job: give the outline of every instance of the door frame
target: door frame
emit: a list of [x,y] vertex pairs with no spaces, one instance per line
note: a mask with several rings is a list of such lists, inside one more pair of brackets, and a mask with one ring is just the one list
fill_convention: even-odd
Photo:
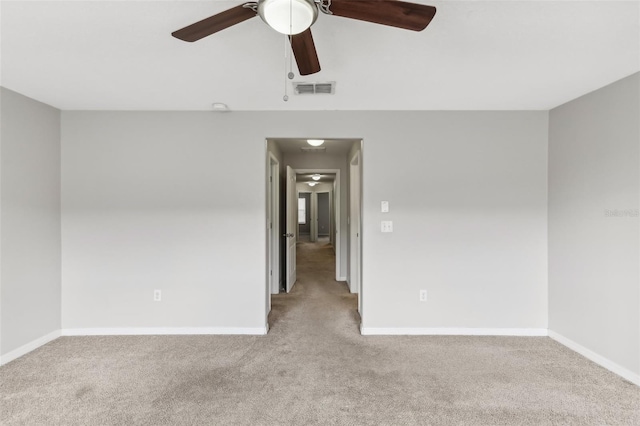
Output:
[[286,193],[285,220],[285,249],[285,287],[286,293],[290,293],[297,281],[297,243],[299,238],[298,207],[297,173],[291,166],[286,165],[286,182],[285,189]]
[[328,200],[327,199],[329,210],[329,236],[330,238],[333,231],[331,221],[331,212],[333,208],[331,201],[331,198],[333,189],[326,191],[315,192],[316,204],[315,202],[316,223],[317,221],[316,228],[316,236],[317,240],[320,236],[319,231],[319,198],[318,200],[320,194],[327,194]]
[[266,260],[266,291],[267,297],[266,308],[267,316],[271,309],[271,299],[270,294],[276,294],[279,292],[280,280],[280,245],[279,241],[280,235],[280,164],[274,153],[268,152],[266,174],[266,205],[266,243],[267,247]]
[[309,174],[313,173],[326,174],[335,174],[336,178],[335,179],[336,184],[335,187],[335,205],[333,205],[335,217],[335,228],[334,232],[336,244],[335,245],[335,253],[336,263],[335,267],[336,277],[336,281],[345,281],[346,273],[342,274],[341,261],[340,263],[342,249],[340,229],[341,218],[340,205],[340,169],[322,169],[315,168],[311,169],[295,169],[296,174]]
[[361,150],[358,150],[349,160],[349,186],[350,190],[349,205],[349,287],[352,293],[358,293],[358,312],[362,315],[362,243],[362,161]]

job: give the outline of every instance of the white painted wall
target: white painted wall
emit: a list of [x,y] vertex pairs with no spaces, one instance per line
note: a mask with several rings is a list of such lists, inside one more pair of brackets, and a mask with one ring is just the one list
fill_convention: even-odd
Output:
[[[363,136],[365,151],[363,174],[364,201],[363,206],[363,307],[365,328],[547,328],[547,243],[546,239],[547,165],[547,136],[548,114],[544,112],[430,112],[379,116]],[[380,220],[393,220],[394,233],[380,233]],[[381,200],[390,201],[390,213],[380,214]],[[428,290],[428,302],[419,302],[419,289]]]
[[[265,326],[265,243],[265,137],[258,132],[244,131],[246,122],[235,114],[215,115],[211,113],[85,113],[63,112],[62,128],[63,140],[62,202],[63,206],[63,328],[164,327],[226,327],[239,332],[250,330],[257,332]],[[153,302],[153,289],[162,289],[163,301]]]
[[[264,296],[265,138],[319,137],[364,139],[366,145],[363,247],[364,262],[366,327],[470,327],[547,328],[547,260],[546,219],[547,175],[547,112],[328,112],[234,112],[226,114],[199,112],[62,112],[63,166],[63,327],[264,327]],[[379,201],[390,200],[395,233],[380,234]],[[429,289],[429,303],[417,302],[420,288]],[[163,302],[152,302],[153,288],[163,289]],[[318,168],[313,164],[291,162],[297,168]],[[346,210],[346,191],[342,191],[341,207]],[[347,169],[346,157],[338,166],[324,167]]]
[[60,223],[60,112],[56,109],[4,88],[0,88],[1,116],[0,173],[0,356],[7,362],[31,349],[34,342],[44,343],[60,330],[61,288],[60,266],[61,246]]
[[640,194],[640,129],[640,74],[636,74],[556,108],[550,112],[549,187],[549,329],[556,333],[636,374],[640,374],[640,322],[639,225],[638,214]]

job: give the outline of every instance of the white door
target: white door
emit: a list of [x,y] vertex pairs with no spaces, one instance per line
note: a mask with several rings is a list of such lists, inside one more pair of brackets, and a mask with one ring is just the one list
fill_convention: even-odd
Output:
[[310,231],[310,242],[317,242],[318,238],[318,225],[317,202],[317,193],[312,191],[310,198],[310,213],[311,221],[310,226],[311,224]]
[[[268,285],[267,292],[270,294],[277,294],[280,290],[280,229],[279,218],[280,214],[279,193],[280,189],[279,168],[279,164],[275,156],[270,153],[269,156],[268,172],[267,209],[268,258],[267,273],[267,279]],[[266,310],[270,311],[271,307],[271,298],[267,297],[268,301]]]
[[350,291],[353,293],[358,293],[358,312],[362,315],[361,266],[361,223],[360,225],[361,212],[360,193],[361,195],[360,175],[359,152],[351,162],[350,171],[350,267]]
[[267,212],[267,251],[268,255],[267,270],[267,287],[266,308],[267,316],[271,310],[271,300],[270,293],[272,292],[274,276],[273,275],[273,269],[272,264],[274,255],[273,250],[273,223],[274,221],[273,214],[274,195],[272,190],[273,188],[273,169],[270,162],[268,167]]
[[296,175],[294,170],[289,166],[287,166],[286,203],[286,231],[285,235],[287,269],[286,278],[286,291],[290,292],[297,279],[296,258],[296,247],[298,224],[298,203],[296,185]]

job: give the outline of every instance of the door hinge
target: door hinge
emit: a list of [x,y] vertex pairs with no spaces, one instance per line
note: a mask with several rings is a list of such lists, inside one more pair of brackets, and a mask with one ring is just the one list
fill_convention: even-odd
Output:
[[270,270],[270,274],[272,277],[272,270]]

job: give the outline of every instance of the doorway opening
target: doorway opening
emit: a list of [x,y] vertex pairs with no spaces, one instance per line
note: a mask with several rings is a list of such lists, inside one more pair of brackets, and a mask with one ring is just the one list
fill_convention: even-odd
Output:
[[312,241],[311,234],[312,212],[311,199],[313,193],[298,190],[298,242],[305,241],[310,242]]
[[[271,294],[296,292],[294,288],[299,277],[298,261],[315,263],[319,266],[318,259],[323,258],[322,280],[328,279],[336,286],[336,281],[346,283],[343,291],[355,294],[354,305],[362,319],[363,307],[362,303],[363,283],[361,267],[362,261],[362,215],[361,211],[362,189],[362,149],[363,143],[361,139],[327,139],[321,148],[310,149],[306,139],[275,139],[267,139],[268,176],[267,209],[272,209],[268,216],[268,242],[267,263],[269,271],[266,298],[271,299]],[[273,167],[278,167],[279,185],[273,185]],[[277,217],[280,229],[276,235],[270,223]],[[314,257],[310,252],[324,248],[321,256]],[[305,280],[309,280],[309,268],[305,268]],[[273,211],[274,205],[279,205],[278,215]],[[270,300],[267,304],[267,316],[272,305]],[[306,256],[298,257],[301,249]],[[336,266],[326,265],[329,260]],[[278,268],[274,268],[274,262],[278,264]]]
[[[268,295],[278,292],[280,284],[279,280],[280,272],[280,209],[280,163],[276,156],[268,152],[267,159],[267,192],[266,203],[267,221],[266,256],[266,268],[267,284],[266,291]],[[267,315],[271,308],[271,298],[269,295],[266,302],[266,309]]]
[[342,245],[340,239],[341,235],[340,228],[344,216],[341,207],[341,190],[342,182],[341,169],[307,169],[299,168],[292,170],[296,177],[295,182],[296,192],[299,205],[306,204],[305,218],[301,217],[302,212],[299,208],[297,212],[287,210],[284,214],[289,215],[296,214],[298,229],[296,243],[304,242],[317,243],[319,238],[319,228],[318,193],[330,194],[329,231],[326,235],[330,238],[328,242],[334,253],[334,273],[336,281],[346,281],[342,260],[345,249]]
[[331,222],[332,224],[331,192],[318,192],[317,195],[316,207],[317,217],[317,241],[322,242],[328,242],[332,245],[331,237],[332,229]]
[[361,179],[361,163],[360,159],[361,155],[360,151],[357,151],[350,160],[350,206],[349,213],[350,245],[349,268],[349,284],[351,292],[359,294],[358,301],[358,311],[362,316],[362,282],[361,277],[362,273],[361,258],[362,245],[361,244],[361,233],[362,211],[361,206],[362,202]]
[[298,202],[298,242],[326,242],[335,248],[335,241],[332,237],[333,233],[335,217],[333,206],[335,202],[333,199],[335,175],[319,175],[326,181],[322,182],[309,182],[315,184],[311,189],[305,188],[305,182],[301,183],[301,179],[305,179],[304,175],[297,175]]

